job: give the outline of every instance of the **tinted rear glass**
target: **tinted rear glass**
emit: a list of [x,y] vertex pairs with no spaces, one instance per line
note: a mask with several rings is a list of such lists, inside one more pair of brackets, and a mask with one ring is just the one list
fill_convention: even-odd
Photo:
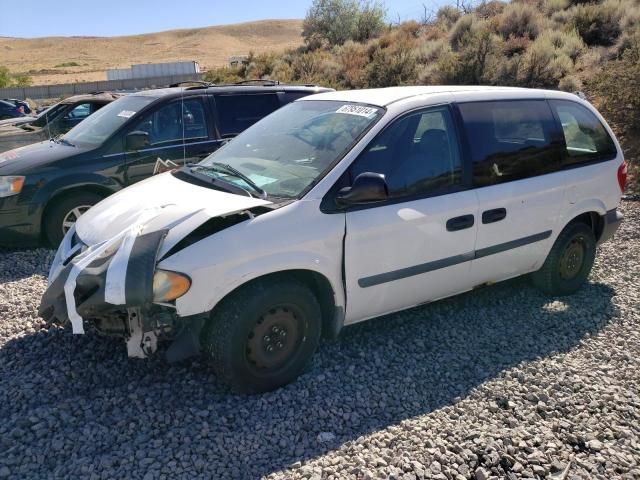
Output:
[[552,172],[560,168],[560,146],[555,129],[555,125],[550,108],[544,100],[477,102],[459,104],[464,123],[473,163],[473,179],[475,185],[484,186],[520,179]]
[[219,122],[218,128],[221,136],[233,136],[243,131],[267,115],[271,113],[280,107],[280,103],[276,93],[268,94],[246,94],[224,95],[216,95],[215,99],[216,105],[218,122]]
[[554,100],[550,103],[560,121],[566,145],[566,149],[563,161],[566,164],[577,164],[594,160],[614,158],[617,154],[615,144],[598,118],[585,107],[575,102],[560,100]]

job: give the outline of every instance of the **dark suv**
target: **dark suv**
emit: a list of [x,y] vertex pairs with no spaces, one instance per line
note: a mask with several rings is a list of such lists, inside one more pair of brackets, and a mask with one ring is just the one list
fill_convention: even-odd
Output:
[[275,84],[178,87],[140,92],[122,97],[99,110],[63,136],[51,141],[46,141],[9,151],[0,154],[0,245],[35,243],[42,237],[56,247],[64,234],[87,209],[112,193],[152,175],[158,164],[181,164],[199,161],[219,147],[226,139],[231,138],[265,116],[289,102],[308,95],[331,90],[315,86],[298,86]]

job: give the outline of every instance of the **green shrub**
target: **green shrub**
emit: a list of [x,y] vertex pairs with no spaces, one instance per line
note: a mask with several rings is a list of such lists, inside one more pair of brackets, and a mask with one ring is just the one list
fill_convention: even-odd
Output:
[[594,103],[616,132],[624,151],[625,157],[630,163],[632,174],[629,179],[627,187],[629,191],[640,193],[640,143],[638,139],[640,135],[640,44],[636,44],[625,51],[621,59],[607,62],[599,72],[588,80],[586,89],[590,97],[594,97]]
[[521,37],[527,36],[532,39],[536,38],[540,30],[540,19],[539,12],[533,6],[520,3],[511,3],[505,9],[501,16],[498,27],[498,30],[505,39],[509,38],[510,36]]
[[586,48],[586,46],[577,32],[573,30],[566,32],[555,30],[545,30],[538,38],[542,41],[549,42],[555,48],[560,50],[575,62],[578,57]]
[[524,54],[518,67],[517,80],[519,84],[528,87],[555,88],[558,84],[560,79],[574,72],[574,64],[570,57],[559,48],[556,47],[548,36],[543,36],[532,43]]
[[75,62],[63,62],[65,63],[58,64],[54,66],[54,68],[69,67],[74,67],[81,66],[79,63]]
[[620,38],[616,46],[617,50],[618,57],[622,57],[628,50],[637,49],[640,45],[640,31],[635,31],[637,32],[631,33],[625,32]]
[[482,2],[477,5],[474,9],[474,14],[480,18],[486,19],[498,16],[502,13],[507,4],[499,0],[491,0],[487,1],[483,0]]
[[203,79],[208,82],[219,84],[235,83],[243,79],[238,68],[228,67],[221,67],[217,68],[211,69],[204,73]]
[[375,51],[371,57],[371,61],[367,67],[367,83],[369,87],[382,87],[413,84],[417,83],[418,64],[415,51],[405,43],[400,42],[387,48],[380,48]]
[[464,15],[455,23],[450,31],[449,36],[449,41],[451,46],[453,50],[458,50],[462,44],[464,39],[468,37],[474,23],[474,17],[470,15]]
[[242,72],[245,79],[257,79],[270,78],[277,63],[281,55],[275,52],[270,52],[255,54],[251,52],[248,57],[246,64],[240,67],[240,72]]
[[11,87],[13,86],[20,87],[30,86],[32,83],[32,79],[28,74],[24,73],[11,73],[7,67],[0,66],[0,88]]
[[558,88],[563,91],[572,92],[580,91],[582,88],[582,83],[579,78],[573,75],[569,75],[562,78],[558,84]]
[[619,3],[607,1],[605,3],[599,4],[580,4],[572,8],[573,18],[573,25],[576,29],[586,44],[592,46],[598,45],[603,46],[610,46],[614,44],[621,33],[621,25],[620,23],[622,15]]
[[437,12],[436,17],[436,22],[441,25],[448,29],[462,16],[462,12],[456,8],[450,5],[441,7]]
[[0,66],[0,88],[4,88],[9,86],[11,82],[11,77],[10,72],[8,68],[3,66]]
[[569,7],[571,1],[567,0],[544,0],[543,9],[546,13],[551,15],[557,12],[562,11]]
[[366,67],[370,59],[367,45],[350,41],[348,41],[336,50],[336,54],[341,64],[341,73],[340,80],[344,87],[349,88],[364,88],[367,84],[367,76]]
[[524,53],[530,45],[531,41],[528,36],[522,37],[516,37],[512,35],[503,43],[502,51],[505,56],[510,57],[515,55]]
[[494,34],[489,21],[478,19],[468,14],[459,20],[451,31],[450,42],[452,49],[456,55],[457,64],[452,68],[450,64],[452,58],[448,58],[443,66],[442,75],[448,82],[459,84],[478,84],[488,82],[494,75],[496,62],[502,50],[500,38]]
[[384,31],[385,27],[384,19],[386,12],[382,4],[377,2],[372,3],[360,1],[360,10],[357,16],[355,26],[355,30],[352,37],[354,41],[363,42],[378,36]]
[[330,46],[341,45],[348,40],[364,41],[377,36],[382,32],[385,26],[384,21],[385,11],[380,3],[372,3],[367,0],[314,0],[306,15],[303,24],[303,36],[307,45],[313,49],[326,45]]

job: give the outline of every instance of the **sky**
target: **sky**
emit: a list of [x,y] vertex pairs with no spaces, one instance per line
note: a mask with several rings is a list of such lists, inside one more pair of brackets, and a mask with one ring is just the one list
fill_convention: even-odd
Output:
[[[230,1],[208,0],[191,1],[161,0],[18,0],[0,0],[0,36],[22,37],[29,38],[51,36],[115,36],[154,32],[182,28],[200,27],[244,22],[265,19],[303,18],[312,0],[242,0]],[[386,0],[388,21],[419,19],[424,15],[424,4],[430,12],[437,10],[438,6],[448,3],[452,0]]]

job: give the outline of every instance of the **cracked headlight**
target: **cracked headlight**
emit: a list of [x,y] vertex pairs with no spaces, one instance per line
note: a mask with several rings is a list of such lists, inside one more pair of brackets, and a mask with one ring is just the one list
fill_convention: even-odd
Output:
[[25,178],[24,176],[0,176],[0,198],[12,196],[20,193],[24,184]]
[[187,276],[183,274],[171,271],[161,270],[157,270],[153,279],[153,298],[154,302],[167,302],[175,300],[185,294],[189,289],[191,285],[191,279]]

